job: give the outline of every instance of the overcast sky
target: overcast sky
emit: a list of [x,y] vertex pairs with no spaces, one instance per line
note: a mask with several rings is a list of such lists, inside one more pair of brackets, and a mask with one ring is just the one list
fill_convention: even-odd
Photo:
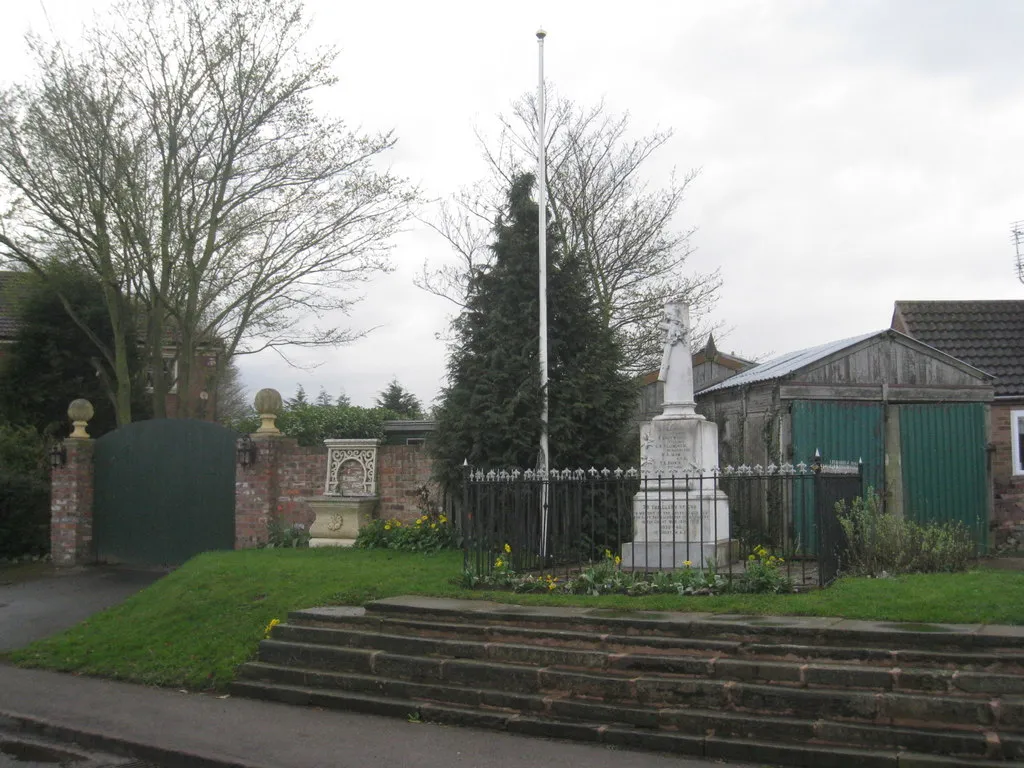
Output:
[[[332,110],[365,129],[394,129],[400,139],[391,163],[433,198],[444,198],[484,175],[474,128],[494,131],[495,115],[537,84],[537,27],[546,28],[545,67],[548,80],[563,94],[586,105],[604,98],[613,111],[630,112],[636,133],[671,127],[675,135],[648,169],[655,185],[674,167],[680,172],[698,168],[677,227],[696,227],[692,268],[703,273],[721,267],[724,283],[714,317],[731,329],[718,348],[755,358],[888,327],[895,299],[1024,299],[1024,287],[1016,280],[1010,223],[1024,216],[1024,3],[1017,0],[849,0],[832,2],[716,0],[697,2],[433,2],[343,3],[309,0],[316,37],[339,46],[338,83],[329,97]],[[353,327],[377,329],[350,347],[295,353],[312,370],[293,369],[272,353],[240,361],[249,389],[272,386],[289,396],[300,381],[310,393],[345,391],[355,404],[368,405],[393,376],[429,405],[444,382],[445,348],[435,336],[445,330],[451,306],[412,285],[425,260],[436,266],[452,257],[445,242],[420,223],[394,241],[394,272],[365,286],[365,299],[345,322]],[[44,32],[50,23],[62,34],[73,35],[86,7],[99,7],[104,0],[27,0],[7,5],[0,40],[0,79],[15,80],[28,64],[21,35],[29,26]]]

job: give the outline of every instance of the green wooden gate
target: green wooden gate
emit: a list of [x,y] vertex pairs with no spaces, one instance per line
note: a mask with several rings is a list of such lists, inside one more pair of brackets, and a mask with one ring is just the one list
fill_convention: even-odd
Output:
[[918,522],[961,522],[968,527],[984,551],[987,545],[989,500],[986,448],[987,414],[983,403],[900,405],[899,412],[904,508],[905,516]]
[[235,432],[211,422],[181,419],[158,419],[129,424],[97,440],[95,453],[94,540],[98,560],[139,565],[176,565],[203,551],[234,548],[235,531]]
[[[815,452],[819,451],[824,461],[838,461],[863,462],[863,486],[875,488],[882,494],[884,486],[884,412],[882,403],[838,401],[794,401],[791,408],[792,428],[793,463],[813,464]],[[793,522],[794,536],[805,544],[805,552],[816,553],[818,535],[815,518],[816,509],[811,484],[806,484],[801,497],[794,499]]]

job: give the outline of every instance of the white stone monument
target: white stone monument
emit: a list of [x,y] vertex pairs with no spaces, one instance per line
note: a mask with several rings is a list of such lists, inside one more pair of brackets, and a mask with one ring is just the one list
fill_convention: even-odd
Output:
[[703,568],[712,560],[723,565],[729,555],[729,512],[727,499],[714,482],[713,472],[718,466],[718,426],[695,412],[688,303],[670,300],[665,306],[665,317],[662,326],[665,332],[664,352],[659,377],[664,384],[663,412],[641,428],[641,489],[634,498],[634,541],[623,545],[622,568],[638,570],[667,570],[685,567]]
[[376,482],[378,448],[380,441],[376,439],[328,439],[323,442],[328,450],[324,495],[308,500],[317,517],[310,528],[310,547],[351,545],[363,524],[372,517],[378,502]]

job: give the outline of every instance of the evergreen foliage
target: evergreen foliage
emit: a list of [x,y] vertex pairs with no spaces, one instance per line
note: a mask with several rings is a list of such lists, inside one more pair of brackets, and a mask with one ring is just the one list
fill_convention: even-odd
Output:
[[[535,179],[527,173],[512,180],[506,209],[494,224],[493,263],[471,275],[469,296],[465,309],[454,323],[455,344],[449,362],[449,385],[443,393],[435,445],[443,481],[456,481],[464,459],[475,467],[534,467],[538,466],[542,400],[540,388],[538,337],[538,208],[529,195]],[[628,421],[635,407],[635,384],[620,371],[622,356],[611,331],[603,322],[579,259],[565,256],[549,229],[547,236],[548,276],[549,439],[551,468],[615,465],[619,462]]]
[[404,389],[397,380],[397,378],[393,378],[386,389],[381,392],[376,400],[376,407],[385,408],[395,412],[403,419],[423,419],[423,411],[421,402],[414,394]]
[[34,428],[0,424],[0,558],[13,558],[26,555],[41,555],[47,552],[49,544],[50,504],[50,482],[45,441]]
[[[85,271],[61,266],[51,271],[47,281],[27,274],[19,298],[21,327],[0,370],[0,418],[16,425],[32,426],[43,435],[66,437],[70,428],[66,410],[73,399],[86,398],[94,405],[95,414],[89,425],[90,435],[98,437],[116,426],[113,392],[113,371],[110,361],[104,359],[88,335],[69,315],[58,294],[63,295],[79,319],[106,346],[113,346],[113,330],[99,281]],[[129,362],[133,377],[132,407],[138,418],[147,418],[151,412],[144,388],[143,366],[138,348],[130,343]]]
[[[300,445],[308,446],[321,445],[324,439],[355,438],[384,438],[383,421],[400,419],[396,412],[382,408],[366,408],[347,404],[347,398],[340,397],[337,405],[322,402],[322,398],[318,397],[316,402],[310,403],[301,384],[294,396],[285,400],[283,409],[276,422],[277,428],[286,436],[295,438]],[[260,420],[254,412],[231,426],[239,432],[252,433],[258,428]]]

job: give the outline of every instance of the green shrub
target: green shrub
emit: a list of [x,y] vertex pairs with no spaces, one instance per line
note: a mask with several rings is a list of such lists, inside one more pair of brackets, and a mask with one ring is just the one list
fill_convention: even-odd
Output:
[[457,529],[431,498],[428,486],[422,486],[419,490],[419,507],[421,514],[411,523],[403,523],[396,519],[378,519],[367,522],[359,531],[354,546],[363,549],[385,548],[408,552],[436,552],[441,550],[458,548],[460,541]]
[[49,473],[45,441],[34,428],[0,425],[0,558],[12,558],[29,555],[44,555],[49,549],[50,497]]
[[487,574],[477,574],[470,570],[464,572],[461,581],[462,587],[509,588],[518,593],[557,593],[595,596],[615,594],[633,596],[660,594],[707,595],[729,593],[780,593],[792,591],[792,582],[780,571],[784,560],[771,555],[765,548],[758,546],[750,556],[744,575],[730,581],[717,573],[714,563],[709,562],[704,569],[694,568],[688,560],[675,570],[651,573],[624,571],[620,568],[621,558],[605,549],[603,559],[585,567],[577,574],[562,582],[551,574],[518,574],[511,568],[512,550],[506,543],[503,549],[496,554],[492,569]]
[[311,536],[309,532],[303,524],[299,523],[288,525],[278,516],[274,515],[268,523],[268,540],[261,548],[308,548]]
[[[396,412],[382,408],[366,408],[348,405],[330,405],[306,403],[289,403],[277,418],[276,427],[286,436],[295,438],[300,445],[309,446],[321,445],[325,439],[384,438],[383,421],[401,418]],[[230,426],[243,434],[255,432],[261,422],[254,413]]]
[[977,546],[969,529],[960,522],[920,524],[914,521],[896,517],[884,510],[879,495],[869,488],[866,498],[856,497],[848,508],[845,502],[836,504],[836,511],[847,540],[846,557],[842,565],[845,574],[879,576],[886,574],[953,572],[965,570],[976,556]]
[[758,545],[748,557],[743,575],[733,583],[732,591],[738,592],[764,594],[793,592],[793,581],[783,573],[781,566],[785,563],[784,559],[771,554],[765,547]]

